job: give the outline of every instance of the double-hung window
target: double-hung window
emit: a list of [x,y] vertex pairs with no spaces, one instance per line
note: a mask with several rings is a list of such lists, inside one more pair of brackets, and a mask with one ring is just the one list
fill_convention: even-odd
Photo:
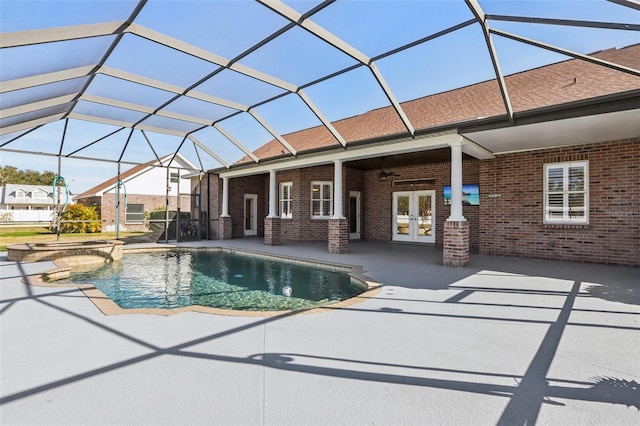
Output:
[[544,169],[544,224],[588,224],[589,202],[588,167],[588,161],[574,162],[545,164]]
[[333,200],[332,181],[315,181],[311,183],[311,217],[318,219],[325,219],[331,216],[333,208]]
[[143,223],[145,218],[144,217],[144,204],[127,204],[126,209],[126,217],[125,221],[130,224],[133,223]]
[[292,219],[292,182],[280,182],[279,193],[280,218]]

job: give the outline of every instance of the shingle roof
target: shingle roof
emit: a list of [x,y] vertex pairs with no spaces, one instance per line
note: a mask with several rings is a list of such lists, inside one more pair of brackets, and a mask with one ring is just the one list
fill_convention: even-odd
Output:
[[[506,76],[505,81],[514,112],[520,112],[623,92],[640,89],[640,77],[635,76],[578,59],[577,58]],[[494,117],[506,114],[504,105],[497,81],[492,80],[405,102],[401,105],[415,129],[421,129],[472,120],[481,117]],[[393,108],[389,106],[332,123],[348,143],[407,132]],[[337,146],[337,142],[325,127],[319,126],[288,134],[283,136],[299,153],[324,147]],[[594,53],[589,56],[640,70],[640,43],[622,48],[614,48]],[[253,151],[260,160],[285,155],[287,150],[275,139]],[[252,162],[246,155],[235,164]]]

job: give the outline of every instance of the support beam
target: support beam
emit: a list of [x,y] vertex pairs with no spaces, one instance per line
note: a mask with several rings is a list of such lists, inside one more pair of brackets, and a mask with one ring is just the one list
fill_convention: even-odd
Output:
[[276,174],[276,170],[270,170],[269,175],[269,211],[268,218],[278,218],[277,209],[277,193]]
[[294,9],[282,2],[277,0],[257,0],[263,5],[299,26],[328,44],[339,50],[352,58],[356,61],[368,67],[403,123],[412,136],[415,134],[415,130],[403,110],[392,91],[384,79],[371,58],[321,26],[302,15]]
[[43,100],[0,110],[0,117],[5,118],[14,116],[52,107],[60,106],[71,103],[75,97],[75,95],[71,94]]
[[229,178],[225,177],[222,178],[223,182],[222,204],[222,208],[221,217],[230,217],[228,208],[229,204],[228,205],[229,191]]
[[345,217],[343,213],[343,175],[342,171],[343,161],[339,159],[334,159],[334,200],[333,205],[334,211],[332,219],[344,219]]
[[196,145],[200,148],[217,161],[226,168],[228,169],[229,168],[229,164],[223,159],[221,157],[211,150],[194,136],[189,134],[188,138]]
[[31,120],[0,128],[0,136],[44,125],[52,122],[57,121],[63,117],[65,113],[56,114]]
[[343,147],[346,147],[347,142],[346,141],[333,125],[309,97],[303,89],[299,89],[298,94],[303,101],[311,110],[322,123]]
[[243,151],[246,155],[253,159],[255,163],[259,163],[259,159],[247,148],[217,123],[212,126],[217,130],[237,147]]
[[451,212],[448,221],[467,221],[463,215],[462,202],[462,195],[463,191],[462,187],[463,183],[462,178],[462,151],[463,141],[450,142],[451,152]]
[[579,53],[552,45],[503,31],[495,29],[490,29],[489,31],[497,35],[517,41],[537,47],[557,53],[586,61],[594,64],[599,65],[636,76],[640,76],[640,70],[625,66],[620,65],[597,58]]
[[89,65],[65,70],[31,76],[2,82],[0,86],[0,93],[4,93],[27,88],[78,78],[85,77],[91,74],[95,67],[95,65]]
[[262,127],[281,143],[293,156],[297,156],[297,150],[293,147],[274,129],[254,110],[252,109],[248,111],[251,116],[262,125]]
[[125,21],[115,21],[111,22],[51,28],[4,33],[0,39],[0,49],[63,41],[105,36],[117,34]]
[[469,8],[482,28],[489,54],[499,86],[503,100],[504,105],[510,121],[513,122],[513,109],[504,77],[499,62],[497,53],[493,42],[485,13],[477,0],[465,0]]

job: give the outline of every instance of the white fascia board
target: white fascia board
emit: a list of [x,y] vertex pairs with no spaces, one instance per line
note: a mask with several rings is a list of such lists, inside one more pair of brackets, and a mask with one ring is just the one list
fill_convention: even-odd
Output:
[[0,83],[0,93],[4,93],[57,82],[88,76],[97,65],[89,65],[86,66],[69,69],[27,77],[7,81]]
[[270,162],[269,164],[260,164],[240,169],[235,169],[220,172],[218,176],[230,178],[268,173],[271,169],[277,171],[303,168],[321,165],[329,164],[336,160],[349,161],[421,151],[449,147],[449,143],[464,142],[463,137],[455,132],[443,135],[407,138],[396,141],[380,144],[336,150],[328,152]]
[[54,42],[112,35],[117,33],[118,29],[126,22],[123,21],[110,22],[72,26],[31,30],[8,33],[2,34],[0,41],[0,48],[7,48]]
[[204,49],[197,47],[148,28],[134,23],[129,26],[126,31],[144,38],[155,42],[206,61],[226,68],[229,64],[230,60],[219,55],[210,52]]
[[229,168],[229,164],[223,159],[218,155],[210,149],[203,143],[196,138],[195,136],[189,134],[188,138],[195,144],[213,158],[226,168]]
[[6,118],[47,108],[71,103],[77,94],[70,94],[31,103],[0,110],[0,117]]
[[59,120],[64,116],[64,113],[59,113],[53,115],[32,120],[19,123],[13,125],[0,128],[0,136],[7,134],[9,134],[23,130],[32,128]]

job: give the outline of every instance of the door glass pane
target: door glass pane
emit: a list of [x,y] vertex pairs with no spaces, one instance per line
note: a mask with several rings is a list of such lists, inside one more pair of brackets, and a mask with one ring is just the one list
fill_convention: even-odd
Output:
[[350,233],[356,233],[357,231],[357,198],[355,197],[350,197],[349,221],[349,229]]
[[245,200],[245,230],[251,230],[252,228],[252,223],[251,225],[253,212],[252,211],[252,200],[248,198],[246,199]]
[[407,195],[398,195],[397,198],[396,226],[396,234],[409,235],[409,203],[410,197]]
[[431,195],[420,195],[418,198],[418,236],[432,236],[432,204]]

